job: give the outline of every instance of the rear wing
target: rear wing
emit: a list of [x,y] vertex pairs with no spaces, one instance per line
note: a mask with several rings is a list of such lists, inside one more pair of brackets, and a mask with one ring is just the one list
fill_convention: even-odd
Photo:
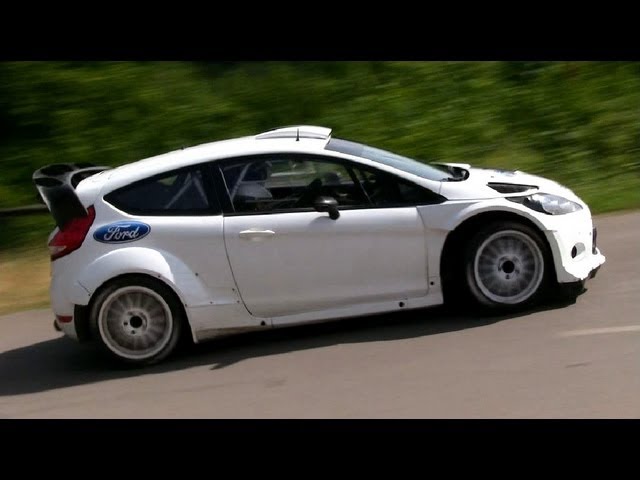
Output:
[[50,211],[57,225],[60,229],[69,221],[74,218],[87,216],[87,212],[74,190],[82,180],[110,168],[105,166],[97,166],[87,163],[60,163],[43,167],[34,172],[32,179],[41,199]]

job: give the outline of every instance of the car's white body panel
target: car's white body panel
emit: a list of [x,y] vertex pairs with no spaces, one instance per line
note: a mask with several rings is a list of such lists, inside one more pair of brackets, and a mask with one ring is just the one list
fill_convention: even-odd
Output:
[[[572,192],[554,182],[531,175],[471,168],[469,179],[459,182],[436,182],[373,161],[324,149],[330,130],[300,127],[302,132],[318,138],[264,138],[248,137],[189,148],[108,170],[82,181],[75,191],[85,207],[93,204],[97,217],[80,249],[52,263],[51,304],[55,315],[74,316],[74,305],[88,305],[94,292],[109,279],[128,274],[146,274],[162,280],[175,291],[185,308],[195,342],[226,332],[285,325],[442,304],[440,260],[447,236],[466,220],[485,212],[506,211],[528,219],[544,233],[551,247],[558,282],[582,281],[606,259],[598,252],[592,253],[592,222],[589,208]],[[134,216],[118,210],[103,199],[109,192],[149,176],[186,166],[239,156],[288,152],[336,157],[389,172],[445,196],[449,200],[441,204],[398,208],[341,210],[339,220],[330,220],[326,213],[309,212],[262,215],[162,216]],[[582,205],[582,211],[558,216],[542,214],[512,201],[488,186],[486,182],[510,182],[537,186],[540,192],[561,195]],[[99,243],[92,238],[95,231],[108,223],[133,219],[150,225],[151,233],[135,242],[119,244]],[[73,322],[60,324],[66,335],[77,338]],[[571,258],[571,249],[579,242],[585,247],[576,258]]]
[[[225,218],[225,239],[229,260],[242,298],[251,314],[260,317],[277,317],[383,301],[399,301],[427,296],[427,248],[423,223],[415,207],[402,208],[345,210],[337,221],[317,212],[284,213],[280,214],[231,216]],[[270,231],[274,234],[268,237],[258,236],[261,231]],[[251,235],[251,230],[256,230],[256,236]]]

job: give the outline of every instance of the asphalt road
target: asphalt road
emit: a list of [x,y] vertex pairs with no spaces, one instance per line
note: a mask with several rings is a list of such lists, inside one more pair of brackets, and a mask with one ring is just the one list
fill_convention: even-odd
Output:
[[573,305],[554,305],[516,316],[493,318],[474,318],[454,315],[441,308],[237,336],[192,347],[161,365],[141,370],[116,369],[89,347],[77,345],[52,329],[52,315],[48,310],[24,312],[0,318],[0,418],[636,418],[640,415],[640,212],[596,218],[599,244],[608,261]]

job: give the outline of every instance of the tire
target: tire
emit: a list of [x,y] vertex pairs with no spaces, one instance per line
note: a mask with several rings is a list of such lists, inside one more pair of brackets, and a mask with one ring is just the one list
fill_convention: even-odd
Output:
[[166,358],[176,349],[186,321],[182,307],[175,293],[164,283],[150,277],[139,275],[133,275],[111,281],[102,287],[92,301],[89,320],[92,339],[96,340],[104,353],[111,358],[130,365],[148,365],[156,363]]
[[489,224],[474,235],[464,248],[464,279],[467,292],[474,303],[490,311],[507,311],[518,310],[534,304],[544,295],[553,267],[548,247],[540,233],[527,225],[511,221],[497,221]]

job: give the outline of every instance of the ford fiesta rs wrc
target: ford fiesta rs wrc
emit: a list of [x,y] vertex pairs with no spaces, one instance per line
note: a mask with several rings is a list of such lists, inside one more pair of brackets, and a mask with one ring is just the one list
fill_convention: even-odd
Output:
[[567,285],[583,285],[606,260],[599,250],[590,210],[572,191],[551,180],[517,171],[476,168],[466,164],[429,164],[360,143],[333,137],[329,128],[302,125],[275,129],[260,134],[183,149],[111,169],[87,164],[53,164],[37,170],[32,179],[57,224],[48,241],[52,263],[50,297],[57,327],[74,340],[95,342],[106,353],[127,363],[150,364],[169,356],[182,336],[200,342],[223,334],[438,305],[449,299],[478,309],[500,312],[527,307]]

